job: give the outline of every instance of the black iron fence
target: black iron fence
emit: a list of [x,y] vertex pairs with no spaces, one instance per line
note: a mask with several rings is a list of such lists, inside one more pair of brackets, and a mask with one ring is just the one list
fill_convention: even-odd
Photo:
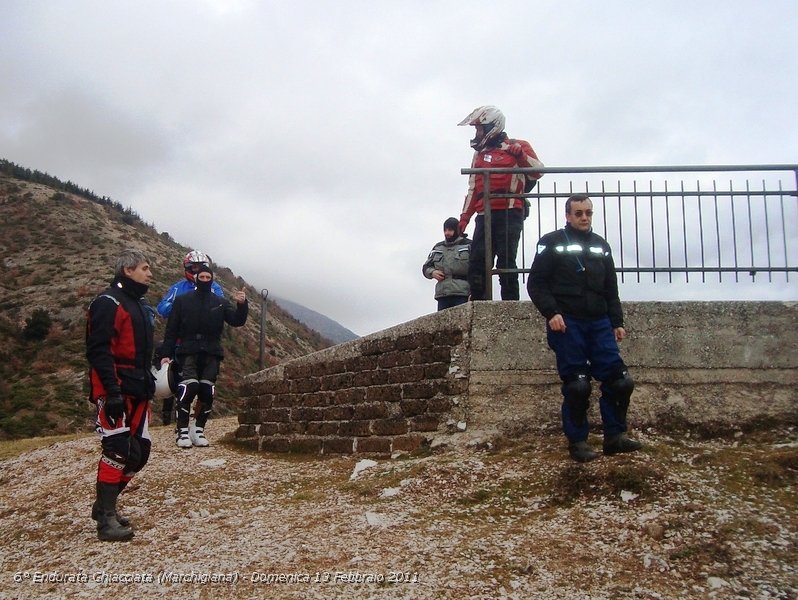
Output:
[[[611,244],[621,281],[656,282],[664,278],[671,282],[677,277],[686,282],[754,278],[762,273],[770,283],[778,273],[779,281],[790,282],[790,273],[798,272],[798,164],[775,165],[620,167],[549,167],[537,170],[526,168],[502,169],[461,169],[462,174],[484,177],[486,197],[509,197],[509,194],[491,194],[489,174],[503,172],[544,172],[533,192],[523,195],[530,203],[530,215],[525,222],[524,235],[519,252],[519,269],[493,269],[490,253],[486,253],[486,271],[495,274],[502,272],[528,273],[534,254],[534,243],[544,234],[565,225],[565,200],[575,193],[586,193],[592,198],[595,212],[592,227]],[[490,202],[485,201],[486,244],[490,244]]]

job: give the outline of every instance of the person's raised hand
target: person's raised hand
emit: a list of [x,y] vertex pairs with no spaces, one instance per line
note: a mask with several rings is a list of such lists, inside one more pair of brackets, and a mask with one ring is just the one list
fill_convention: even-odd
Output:
[[516,157],[521,157],[524,153],[523,149],[521,145],[516,143],[517,144],[512,144],[507,147],[507,152]]

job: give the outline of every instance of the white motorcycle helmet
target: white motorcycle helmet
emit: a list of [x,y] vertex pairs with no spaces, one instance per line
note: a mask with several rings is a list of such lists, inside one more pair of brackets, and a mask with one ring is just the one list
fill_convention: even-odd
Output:
[[155,382],[155,388],[154,399],[158,400],[162,400],[176,394],[177,390],[177,382],[174,373],[173,362],[161,365],[159,369],[154,366],[151,369]]
[[196,269],[200,266],[211,267],[211,257],[199,250],[193,250],[184,257],[183,261],[185,276],[188,281],[194,282],[194,276]]
[[505,127],[505,117],[501,110],[494,106],[490,105],[486,105],[475,109],[464,119],[457,126],[462,126],[469,125],[473,126],[482,125],[484,129],[481,136],[478,135],[470,141],[471,147],[478,151],[484,149],[487,144],[503,132]]

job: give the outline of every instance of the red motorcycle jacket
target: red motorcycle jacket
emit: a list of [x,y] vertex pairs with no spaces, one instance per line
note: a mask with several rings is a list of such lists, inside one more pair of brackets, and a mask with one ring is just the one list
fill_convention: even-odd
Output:
[[86,354],[90,367],[90,401],[94,403],[110,394],[122,394],[139,400],[150,399],[154,391],[154,383],[150,370],[153,347],[153,332],[154,312],[144,299],[136,297],[125,278],[117,278],[110,287],[94,299],[89,307],[86,330]]
[[[501,168],[524,167],[543,167],[534,150],[527,141],[509,138],[504,133],[498,137],[494,146],[475,152],[472,162],[472,168],[482,168],[497,167]],[[515,208],[523,208],[523,198],[494,198],[492,194],[523,194],[527,175],[536,180],[543,176],[539,174],[526,175],[519,173],[491,173],[490,178],[491,202],[491,210],[503,210]],[[484,179],[482,175],[471,174],[469,178],[469,185],[460,217],[460,230],[464,230],[474,213],[484,213]],[[514,144],[520,145],[523,151],[520,157],[516,157],[507,150]]]

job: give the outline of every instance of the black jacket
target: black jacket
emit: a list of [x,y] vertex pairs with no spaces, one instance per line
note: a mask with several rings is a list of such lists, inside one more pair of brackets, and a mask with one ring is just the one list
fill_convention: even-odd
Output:
[[567,224],[565,228],[549,233],[539,240],[527,285],[529,296],[542,315],[548,320],[557,314],[586,319],[593,319],[609,316],[613,328],[623,327],[623,314],[619,298],[616,271],[610,247],[602,237],[591,231],[583,233]]
[[245,325],[248,313],[248,301],[234,306],[226,299],[221,298],[209,291],[196,290],[176,297],[166,327],[164,340],[161,352],[161,356],[172,356],[178,341],[176,352],[177,356],[204,352],[214,355],[222,359],[224,354],[221,342],[221,336],[225,322],[234,327]]

